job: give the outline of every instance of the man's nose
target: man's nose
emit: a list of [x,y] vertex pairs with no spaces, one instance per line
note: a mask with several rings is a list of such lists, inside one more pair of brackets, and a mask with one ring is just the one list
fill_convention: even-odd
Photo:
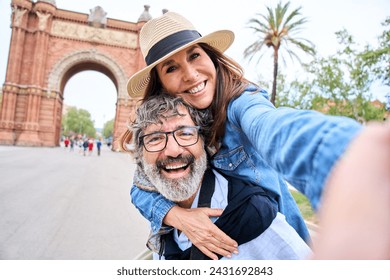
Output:
[[183,151],[183,147],[180,146],[174,138],[172,134],[168,135],[166,148],[164,150],[165,155],[168,156],[172,157],[176,157],[182,153]]

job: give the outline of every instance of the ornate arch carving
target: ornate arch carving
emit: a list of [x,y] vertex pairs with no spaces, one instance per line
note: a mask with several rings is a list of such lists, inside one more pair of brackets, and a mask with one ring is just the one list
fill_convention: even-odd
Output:
[[118,94],[118,99],[126,99],[128,98],[126,86],[127,80],[127,76],[124,70],[111,58],[107,55],[103,53],[99,52],[95,49],[87,50],[76,51],[67,55],[62,59],[57,62],[53,67],[49,74],[48,79],[48,91],[49,93],[53,92],[60,93],[62,89],[61,88],[61,82],[64,76],[67,72],[70,69],[75,65],[87,62],[93,62],[99,65],[106,67],[113,75],[115,79],[117,84]]

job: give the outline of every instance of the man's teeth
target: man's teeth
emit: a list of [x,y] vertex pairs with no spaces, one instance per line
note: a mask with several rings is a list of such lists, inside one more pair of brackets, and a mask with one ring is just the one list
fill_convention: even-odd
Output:
[[187,91],[191,94],[194,94],[204,89],[205,85],[204,81],[203,83],[200,84],[196,87],[189,90]]
[[183,165],[168,166],[165,167],[165,169],[170,170],[178,169],[183,168],[187,166],[187,164],[181,164]]

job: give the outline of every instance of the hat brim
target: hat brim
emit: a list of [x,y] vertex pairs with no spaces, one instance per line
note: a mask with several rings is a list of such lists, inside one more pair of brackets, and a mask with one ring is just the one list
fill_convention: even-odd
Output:
[[193,41],[178,48],[157,60],[131,76],[127,83],[127,90],[130,97],[135,98],[140,98],[144,96],[146,88],[150,79],[150,73],[151,69],[161,62],[165,60],[174,54],[182,50],[187,48],[192,45],[200,43],[205,43],[209,45],[222,52],[224,52],[230,47],[234,40],[234,33],[229,30],[221,30],[209,34]]

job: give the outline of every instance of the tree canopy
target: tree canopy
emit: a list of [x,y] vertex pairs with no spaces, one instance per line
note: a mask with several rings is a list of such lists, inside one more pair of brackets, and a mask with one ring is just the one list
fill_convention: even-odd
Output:
[[78,134],[85,135],[89,137],[95,137],[96,133],[93,122],[90,114],[87,110],[83,109],[78,109],[75,107],[71,107],[67,113],[63,117],[62,121],[63,133],[65,135]]
[[113,136],[114,124],[114,119],[107,121],[104,125],[102,133],[103,135],[106,139]]
[[350,34],[345,29],[335,33],[340,46],[336,53],[327,57],[317,57],[304,67],[307,74],[304,80],[295,80],[289,84],[286,83],[283,75],[281,75],[279,91],[280,93],[276,102],[278,106],[289,106],[304,109],[314,109],[328,114],[348,116],[361,122],[365,122],[371,120],[383,120],[385,113],[385,106],[382,104],[376,104],[372,102],[372,92],[371,88],[374,81],[380,81],[383,85],[388,86],[388,78],[387,74],[389,70],[389,52],[383,51],[389,48],[389,40],[388,31],[383,33],[388,35],[383,35],[379,37],[381,43],[377,49],[370,46],[365,46],[364,50],[359,50],[358,45]]
[[294,50],[299,50],[306,54],[315,55],[315,50],[314,45],[309,40],[299,37],[299,33],[304,25],[307,21],[306,17],[301,17],[301,7],[294,9],[289,13],[290,2],[283,4],[280,1],[275,8],[266,7],[266,13],[258,13],[256,18],[249,19],[249,28],[253,29],[254,32],[257,37],[256,41],[244,50],[244,57],[251,59],[258,56],[257,64],[265,53],[263,47],[265,46],[272,49],[273,53],[273,79],[271,101],[275,105],[278,70],[279,68],[279,55],[285,63],[285,58],[281,50],[285,51],[291,59],[295,59],[301,62],[299,55]]

